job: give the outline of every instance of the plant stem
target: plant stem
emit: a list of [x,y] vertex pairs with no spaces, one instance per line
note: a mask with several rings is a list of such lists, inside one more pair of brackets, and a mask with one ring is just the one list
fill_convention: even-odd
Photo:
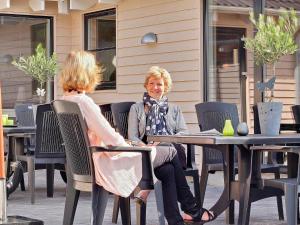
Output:
[[[276,73],[276,62],[274,62],[273,65],[273,77],[277,76],[276,75],[275,71]],[[274,95],[274,88],[272,88],[271,90],[270,103],[273,99]]]

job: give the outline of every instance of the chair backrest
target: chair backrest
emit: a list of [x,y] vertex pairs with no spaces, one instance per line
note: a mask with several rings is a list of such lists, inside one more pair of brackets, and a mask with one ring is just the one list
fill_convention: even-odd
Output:
[[292,110],[295,122],[295,123],[300,124],[300,105],[294,105],[293,107],[292,105]]
[[36,124],[36,145],[34,154],[36,158],[65,158],[65,149],[63,145],[63,140],[60,131],[58,123],[57,117],[50,104],[43,104],[37,106]]
[[112,127],[115,127],[113,120],[113,117],[111,108],[111,104],[110,103],[108,104],[99,105],[101,112],[103,115],[105,117]]
[[112,103],[111,106],[112,114],[115,127],[120,134],[126,139],[128,138],[128,119],[129,113],[131,106],[136,102],[122,102],[118,103]]
[[17,104],[15,107],[16,118],[17,120],[18,125],[23,126],[35,126],[35,122],[34,109],[35,106],[34,105],[30,103],[25,103],[27,104]]
[[[239,118],[238,113],[237,106],[234,104],[219,102],[206,102],[204,103],[200,103],[195,105],[198,121],[199,126],[201,131],[209,130],[211,129],[215,129],[222,132],[226,119],[230,119],[235,132],[239,122]],[[205,163],[223,163],[223,158],[221,152],[210,148],[204,148],[210,150],[204,152],[204,157]]]
[[66,158],[73,180],[83,182],[92,182],[93,169],[92,156],[89,147],[89,142],[87,134],[87,126],[84,120],[78,104],[73,102],[61,100],[57,100],[51,103],[56,113],[59,123],[60,130],[62,135],[65,147],[66,153]]

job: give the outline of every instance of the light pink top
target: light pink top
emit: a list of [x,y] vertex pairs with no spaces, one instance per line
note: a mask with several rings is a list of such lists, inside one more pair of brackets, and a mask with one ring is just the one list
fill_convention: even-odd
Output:
[[[128,197],[137,186],[142,176],[142,162],[140,153],[131,153],[127,152],[119,153],[107,153],[99,152],[93,154],[94,165],[95,167],[95,175],[96,183],[101,186],[106,190],[122,197]],[[98,105],[97,106],[90,97],[84,94],[70,93],[64,95],[62,99],[78,103],[84,118],[87,124],[89,140],[91,146],[95,145],[98,146],[129,146],[125,141],[123,137],[112,128],[109,123],[102,114]]]

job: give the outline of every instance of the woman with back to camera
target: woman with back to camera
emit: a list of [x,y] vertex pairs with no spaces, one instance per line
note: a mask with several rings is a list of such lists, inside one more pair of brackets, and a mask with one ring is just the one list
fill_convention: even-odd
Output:
[[[99,106],[86,94],[93,91],[99,80],[99,70],[96,65],[95,59],[92,54],[82,51],[73,51],[68,55],[59,78],[64,92],[63,99],[78,103],[88,128],[88,134],[90,145],[113,146],[128,146],[123,137],[113,129],[101,113]],[[95,182],[106,190],[120,196],[127,197],[131,195],[137,186],[142,176],[141,153],[93,153],[93,158],[95,169]],[[159,179],[167,182],[171,182],[170,185],[177,186],[177,181],[184,180],[181,182],[186,182],[182,169],[175,151],[163,152],[158,152],[153,146],[152,154],[154,171],[160,173]],[[181,186],[177,190],[180,195],[181,199],[178,199],[182,205],[186,214],[189,215],[189,221],[199,221],[202,223],[210,221],[216,217],[212,213],[198,207],[195,200],[186,184]],[[174,198],[173,205],[168,204],[168,207],[175,210],[172,217],[166,217],[170,225],[184,225],[183,219],[180,215],[177,204],[176,192]],[[97,203],[99,190],[93,189],[93,204]],[[169,181],[168,177],[174,178]],[[124,169],[129,167],[132,169]]]
[[[147,143],[147,135],[170,135],[183,134],[188,132],[184,118],[180,108],[176,105],[168,103],[168,99],[166,95],[171,88],[172,84],[171,77],[167,70],[156,66],[152,66],[146,76],[144,84],[146,91],[143,95],[142,101],[132,105],[129,113],[128,132],[128,138],[141,146],[150,145],[155,145],[157,150],[156,161],[165,161],[165,155],[171,155],[170,158],[169,166],[164,166],[158,167],[154,164],[156,178],[162,181],[164,203],[165,213],[169,224],[174,224],[173,221],[180,221],[179,214],[179,210],[177,206],[177,201],[181,202],[181,209],[184,211],[183,220],[188,221],[198,220],[188,211],[188,206],[195,202],[185,178],[183,169],[186,165],[186,159],[183,145],[179,144],[174,144],[168,145],[161,143]],[[139,197],[141,201],[146,201],[150,191],[145,190],[140,192]],[[204,209],[200,211],[207,215],[206,220],[214,219],[213,213],[210,213]]]

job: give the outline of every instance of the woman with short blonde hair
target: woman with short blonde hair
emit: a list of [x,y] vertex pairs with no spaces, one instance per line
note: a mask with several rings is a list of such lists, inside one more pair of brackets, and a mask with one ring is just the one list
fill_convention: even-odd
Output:
[[93,55],[84,51],[72,51],[67,57],[64,64],[64,67],[60,75],[60,83],[62,86],[64,92],[69,92],[73,90],[89,92],[92,92],[99,83],[100,79],[100,69],[96,64],[95,59]]
[[154,78],[158,79],[162,78],[164,82],[165,89],[164,90],[165,94],[169,92],[171,89],[172,85],[172,81],[171,77],[169,73],[166,69],[158,67],[159,66],[152,66],[149,70],[146,76],[144,84],[144,86],[147,90],[147,86],[150,78]]

